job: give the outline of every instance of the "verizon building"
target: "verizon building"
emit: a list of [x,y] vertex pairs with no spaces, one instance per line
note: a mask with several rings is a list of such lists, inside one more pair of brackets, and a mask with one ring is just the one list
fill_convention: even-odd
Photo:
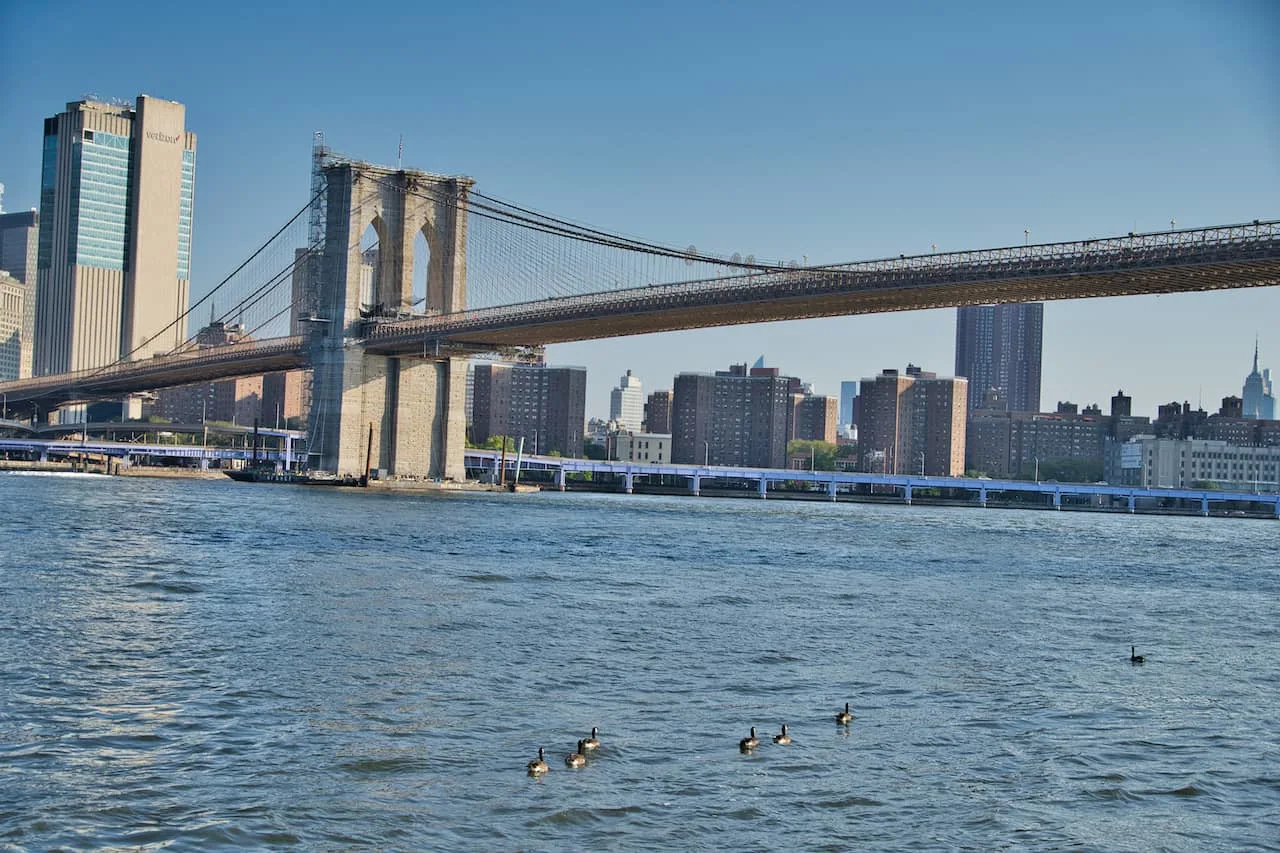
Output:
[[188,309],[196,137],[185,129],[185,106],[141,94],[133,106],[84,101],[69,103],[64,113],[45,119],[37,259],[34,373],[40,375],[97,367],[125,358],[137,360],[170,350],[185,340],[185,322],[174,322]]

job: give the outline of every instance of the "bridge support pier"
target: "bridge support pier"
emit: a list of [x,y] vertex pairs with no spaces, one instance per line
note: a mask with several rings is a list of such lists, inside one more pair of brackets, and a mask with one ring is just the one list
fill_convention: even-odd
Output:
[[[466,305],[466,202],[471,180],[344,161],[325,167],[327,215],[319,292],[309,296],[319,318],[310,346],[314,375],[311,417],[313,467],[342,475],[363,476],[367,467],[385,469],[394,476],[464,480],[466,358],[426,354],[387,354],[368,351],[368,313],[394,317],[415,310],[446,313],[460,310]],[[371,226],[380,242],[371,306],[361,299],[364,256],[360,239]],[[414,240],[422,232],[429,249],[425,306],[413,305]]]
[[985,486],[981,486],[979,490],[979,501],[980,507],[985,508],[987,507],[987,490]]
[[1055,510],[1061,510],[1061,492],[1056,490],[1053,494],[1053,506]]
[[629,470],[624,473],[624,492],[627,494],[633,494],[634,482],[634,474]]
[[829,499],[834,503],[837,499],[837,482],[833,479],[827,484],[827,491]]
[[758,482],[758,497],[761,499],[767,499],[767,479],[762,476]]
[[904,486],[904,503],[911,506],[912,500],[912,487],[909,483]]
[[566,475],[564,467],[562,466],[557,469],[555,481],[558,491],[563,492],[566,488]]
[[701,476],[695,474],[690,478],[691,484],[691,496],[700,496],[700,492]]
[[1128,512],[1131,514],[1135,513],[1136,509],[1135,504],[1135,496],[1132,492],[1128,496],[1127,507],[1128,505]]
[[1201,497],[1201,515],[1205,517],[1209,516],[1209,502],[1207,497]]

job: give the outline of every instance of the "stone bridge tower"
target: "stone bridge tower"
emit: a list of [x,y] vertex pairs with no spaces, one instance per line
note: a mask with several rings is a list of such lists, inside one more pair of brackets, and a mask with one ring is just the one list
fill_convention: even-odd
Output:
[[[386,317],[406,313],[450,313],[466,306],[466,202],[473,180],[352,162],[339,162],[323,167],[327,188],[327,216],[319,293],[313,296],[318,315],[310,333],[314,379],[310,418],[312,467],[342,475],[363,475],[368,457],[370,466],[400,476],[464,479],[466,358],[386,356],[365,352],[360,284],[364,265],[361,237],[371,225],[378,236],[378,252],[371,305]],[[429,250],[425,306],[412,306],[415,238],[421,231]]]

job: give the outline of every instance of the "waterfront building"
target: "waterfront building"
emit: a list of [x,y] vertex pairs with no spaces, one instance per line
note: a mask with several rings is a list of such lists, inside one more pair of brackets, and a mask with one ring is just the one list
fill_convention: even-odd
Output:
[[672,461],[685,464],[701,464],[785,468],[787,443],[790,437],[792,416],[792,397],[800,388],[799,378],[780,376],[778,368],[766,368],[758,363],[748,371],[746,364],[733,365],[726,371],[717,371],[714,375],[683,373],[676,377],[673,390],[672,417]]
[[957,309],[955,364],[955,375],[969,379],[969,410],[978,409],[988,390],[998,390],[1008,411],[1038,412],[1040,406],[1043,322],[1043,303],[964,306]]
[[1212,488],[1235,489],[1272,493],[1280,490],[1280,446],[1247,447],[1214,440],[1162,438],[1141,436],[1115,446],[1112,452],[1119,458],[1113,468],[1117,471],[1116,483],[1151,488]]
[[1066,464],[1081,472],[1079,479],[1091,481],[1101,478],[1105,443],[1110,430],[1110,419],[1102,415],[1097,406],[1089,406],[1082,414],[1074,404],[1060,403],[1055,413],[1028,413],[980,409],[969,415],[966,452],[966,469],[996,478],[1035,477],[1041,468],[1060,467]]
[[1252,372],[1245,379],[1242,396],[1242,407],[1244,417],[1265,420],[1276,419],[1276,405],[1271,377],[1270,369],[1258,370],[1258,349],[1256,341]]
[[632,374],[631,370],[627,370],[625,375],[620,378],[619,385],[611,391],[609,420],[616,422],[619,429],[636,430],[643,428],[645,400],[643,394],[641,381]]
[[620,461],[663,463],[671,461],[671,435],[642,432],[619,431],[612,436],[612,451],[610,458]]
[[962,377],[940,377],[909,364],[904,375],[893,369],[883,370],[879,376],[862,379],[860,383],[858,432],[861,463],[864,471],[890,473],[921,473],[934,476],[960,476],[964,472],[967,419],[968,381]]
[[9,275],[6,271],[0,270],[0,382],[19,379],[24,347],[23,331],[25,308],[28,297],[27,287],[20,281]]
[[651,393],[647,398],[644,409],[644,428],[646,432],[657,434],[671,434],[672,400],[672,390],[662,390]]
[[32,376],[36,302],[35,293],[39,215],[35,209],[25,212],[0,214],[0,270],[7,271],[12,278],[24,285],[25,291],[22,324],[22,335],[18,379]]
[[175,349],[185,340],[185,323],[179,320],[188,309],[196,146],[196,136],[185,128],[184,105],[141,94],[133,104],[111,104],[88,100],[68,103],[64,112],[45,119],[37,255],[34,373],[40,375],[98,367],[123,359],[143,359]]
[[583,453],[586,385],[586,369],[579,367],[552,367],[541,364],[492,363],[477,363],[475,368],[472,421],[472,441],[482,445],[492,437],[508,436],[525,439],[526,452],[542,454],[557,453],[569,457],[581,457]]

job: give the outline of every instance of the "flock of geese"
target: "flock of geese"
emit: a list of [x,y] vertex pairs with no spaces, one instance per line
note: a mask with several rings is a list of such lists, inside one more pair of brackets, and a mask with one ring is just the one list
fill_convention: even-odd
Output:
[[[593,727],[590,736],[579,740],[575,751],[566,756],[565,765],[572,769],[585,767],[587,763],[587,755],[599,749],[598,727]],[[526,765],[528,775],[536,777],[548,773],[550,768],[545,758],[545,750],[540,746],[537,758]],[[749,736],[739,740],[739,750],[744,753],[750,753],[761,744],[755,727],[751,727]],[[850,703],[846,702],[843,710],[839,711],[835,714],[835,720],[838,725],[849,726],[854,718],[850,710]],[[780,732],[772,737],[773,743],[780,745],[790,745],[792,740],[786,723],[782,723]]]
[[[599,749],[598,727],[592,727],[590,736],[579,740],[575,751],[566,756],[565,761],[566,766],[573,769],[585,767],[587,763],[587,755]],[[547,773],[550,768],[545,758],[544,749],[540,747],[538,751],[538,758],[527,763],[527,771],[530,776],[540,776]],[[739,741],[739,750],[745,754],[754,751],[761,743],[755,727],[751,727],[749,735]],[[835,720],[838,725],[849,726],[854,718],[850,710],[850,703],[846,702],[843,710],[839,711],[835,714]],[[788,745],[793,741],[784,722],[780,732],[772,737],[773,744]],[[1135,665],[1145,663],[1145,656],[1136,653],[1136,647],[1131,646],[1130,662]]]

